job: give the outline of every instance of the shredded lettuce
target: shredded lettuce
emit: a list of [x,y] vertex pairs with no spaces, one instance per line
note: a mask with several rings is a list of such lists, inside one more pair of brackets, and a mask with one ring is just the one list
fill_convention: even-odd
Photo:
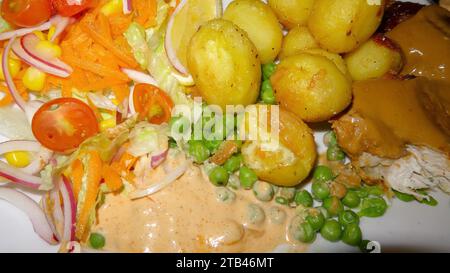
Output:
[[140,157],[149,154],[157,154],[167,150],[168,146],[167,126],[164,125],[160,126],[151,124],[147,122],[141,122],[131,131],[130,136],[130,145],[127,152],[136,157]]
[[133,22],[124,34],[127,41],[133,51],[134,56],[137,62],[140,64],[141,68],[146,69],[150,58],[150,50],[146,42],[146,35],[145,30],[139,23]]
[[[193,103],[191,99],[186,95],[187,91],[185,87],[180,84],[178,80],[174,77],[172,68],[165,51],[164,44],[164,38],[170,6],[163,0],[157,0],[157,22],[156,26],[145,30],[145,38],[142,34],[142,30],[139,25],[135,23],[131,24],[125,35],[129,44],[132,48],[136,59],[142,65],[144,62],[148,71],[156,80],[160,88],[167,92],[174,102],[176,104],[192,105]],[[145,61],[141,58],[148,58]]]

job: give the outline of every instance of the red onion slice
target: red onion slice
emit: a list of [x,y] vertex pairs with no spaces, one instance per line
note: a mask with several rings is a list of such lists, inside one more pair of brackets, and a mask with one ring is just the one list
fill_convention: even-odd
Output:
[[54,58],[43,57],[42,54],[35,49],[37,44],[40,40],[33,32],[24,36],[19,40],[14,42],[12,46],[14,53],[18,56],[25,62],[32,66],[37,68],[44,72],[60,77],[65,78],[69,76],[74,71],[71,67],[54,56]]
[[42,181],[40,177],[34,176],[26,173],[20,170],[9,165],[2,161],[0,161],[0,177],[2,177],[13,183],[24,186],[28,188],[34,189],[38,190],[40,187],[42,183]]
[[180,61],[173,47],[172,37],[171,32],[174,24],[174,20],[179,12],[180,12],[188,1],[186,0],[182,0],[175,9],[170,18],[167,27],[165,35],[164,45],[167,56],[174,69],[176,70],[180,73],[186,76],[189,75],[189,71],[187,69]]
[[53,210],[52,203],[49,204],[49,202],[52,202],[50,196],[50,192],[48,192],[42,197],[41,202],[43,211],[46,217],[46,219],[50,226],[55,238],[55,240],[59,242],[60,240],[60,236],[58,232],[55,224],[53,220]]
[[50,39],[51,42],[55,41],[55,40],[66,28],[74,19],[70,17],[65,17],[58,15],[56,15],[50,19],[50,21],[54,26],[55,24],[55,31],[53,35]]
[[20,37],[27,34],[31,33],[35,31],[43,31],[47,30],[51,28],[52,24],[50,21],[48,21],[38,26],[29,28],[22,28],[15,30],[2,33],[0,33],[0,41],[10,39],[14,37]]
[[130,14],[132,11],[132,4],[131,0],[122,0],[123,6],[123,13],[126,14]]
[[129,110],[129,98],[125,98],[122,103],[117,109],[116,116],[116,123],[117,125],[120,124],[126,120],[128,116]]
[[101,94],[95,93],[88,93],[87,97],[91,102],[92,104],[98,108],[112,111],[116,111],[118,107],[109,99],[105,96]]
[[136,83],[150,84],[151,85],[158,86],[158,84],[156,80],[151,76],[148,74],[132,69],[125,68],[121,68],[122,72],[125,74],[132,80]]
[[190,162],[186,159],[184,162],[173,170],[170,170],[164,178],[156,183],[153,184],[147,188],[142,190],[138,190],[131,193],[130,196],[131,199],[137,199],[154,194],[154,193],[158,192],[164,188],[168,186],[174,182],[184,174],[187,170]]
[[31,221],[33,226],[34,231],[43,239],[47,242],[51,244],[57,244],[55,237],[50,225],[47,220],[44,212],[35,201],[23,193],[13,189],[6,187],[0,187],[0,198],[7,201],[13,205],[27,214]]
[[53,155],[53,152],[49,150],[42,146],[40,150],[37,154],[33,160],[29,165],[25,167],[20,169],[22,171],[29,174],[38,174],[49,162]]
[[12,141],[8,141],[1,143],[0,144],[0,155],[11,152],[18,151],[39,152],[41,148],[41,144],[40,143],[36,141],[20,140],[14,140]]
[[163,152],[157,155],[151,157],[151,167],[154,169],[159,166],[164,162],[167,157],[169,150],[170,149],[168,149]]
[[63,233],[62,242],[76,241],[75,235],[76,215],[76,205],[74,196],[71,184],[69,180],[64,176],[63,176],[59,183],[61,195],[63,200],[64,214],[64,229]]
[[11,95],[18,106],[25,112],[27,112],[27,106],[25,101],[20,94],[16,88],[9,70],[8,59],[9,53],[13,44],[14,43],[15,43],[16,38],[14,35],[9,41],[6,46],[2,57],[2,69],[3,71],[6,84]]

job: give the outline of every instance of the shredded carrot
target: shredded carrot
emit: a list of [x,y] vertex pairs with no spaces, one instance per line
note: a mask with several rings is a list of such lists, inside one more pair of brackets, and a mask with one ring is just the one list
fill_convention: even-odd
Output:
[[83,173],[83,166],[82,162],[78,159],[75,159],[71,165],[71,175],[73,186],[73,190],[76,203],[77,201],[78,203],[78,196],[81,189]]
[[12,96],[11,96],[7,87],[6,86],[0,85],[0,92],[3,93],[2,98],[0,100],[0,106],[4,106],[8,105],[13,102]]
[[89,221],[91,214],[95,208],[97,197],[99,190],[100,183],[102,178],[101,173],[103,163],[98,152],[94,150],[87,152],[87,154],[89,157],[87,166],[85,166],[85,172],[87,172],[87,182],[86,189],[83,206],[80,209],[77,220],[76,229],[76,236],[79,240],[83,241],[86,239],[87,231],[89,228]]
[[156,24],[157,6],[156,0],[134,0],[133,3],[134,12],[136,17],[135,16],[135,21],[139,24],[145,27],[151,27],[155,25]]
[[112,53],[112,54],[125,63],[130,67],[134,68],[138,66],[137,62],[134,60],[133,56],[129,53],[124,52],[118,49],[112,41],[110,41],[99,33],[94,25],[94,18],[88,14],[81,20],[80,25],[81,29],[85,32],[89,34],[89,35],[95,42],[100,44]]
[[115,192],[119,190],[123,187],[123,183],[121,178],[119,174],[117,173],[115,169],[110,166],[104,163],[102,171],[102,176],[107,186],[111,191]]
[[116,85],[111,87],[112,91],[114,92],[115,96],[116,97],[118,101],[122,102],[123,100],[129,96],[129,92],[130,92],[128,85],[124,84],[120,84],[122,85]]

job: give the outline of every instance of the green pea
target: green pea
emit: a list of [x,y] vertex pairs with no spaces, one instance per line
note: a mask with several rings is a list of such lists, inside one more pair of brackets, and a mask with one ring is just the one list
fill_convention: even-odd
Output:
[[337,144],[337,139],[336,135],[334,131],[328,131],[324,136],[323,141],[325,145],[329,147],[338,145]]
[[288,205],[289,203],[289,202],[286,198],[279,196],[275,198],[275,202],[282,205]]
[[274,193],[272,185],[266,182],[260,181],[258,181],[254,183],[253,188],[253,192],[256,198],[261,201],[266,202],[271,201],[274,195]]
[[259,206],[255,204],[251,204],[247,206],[247,218],[251,224],[253,224],[257,225],[262,224],[265,220],[265,214],[263,209]]
[[368,244],[372,241],[368,240],[362,240],[360,244],[359,243],[359,247],[361,251],[361,252],[365,253],[369,253],[371,251],[368,247]]
[[227,171],[223,167],[219,166],[218,166],[211,170],[211,171],[209,175],[209,178],[212,183],[217,186],[224,186],[228,183],[229,177],[229,175]]
[[278,206],[274,206],[269,209],[269,213],[268,211],[270,221],[275,224],[280,225],[284,223],[287,217],[287,215],[285,211],[279,207]]
[[303,222],[298,228],[298,231],[294,234],[296,235],[295,238],[296,239],[301,242],[305,243],[309,243],[313,242],[316,238],[316,232],[311,225],[307,222]]
[[342,241],[347,244],[353,246],[357,246],[361,244],[362,238],[362,232],[358,224],[357,223],[353,223],[346,226],[345,225],[342,235]]
[[342,233],[342,227],[336,220],[332,219],[331,220],[327,220],[321,229],[320,232],[323,238],[327,240],[332,242],[336,242],[340,240]]
[[234,190],[238,190],[239,189],[241,185],[240,186],[240,181],[238,177],[234,174],[232,174],[229,176],[229,180],[227,186]]
[[301,205],[305,207],[312,207],[313,205],[313,199],[311,195],[308,191],[304,190],[299,190],[301,191],[297,191],[294,198],[295,203],[299,206]]
[[221,202],[228,204],[230,204],[235,200],[236,196],[236,194],[232,191],[227,188],[223,187],[220,187],[216,188],[216,199]]
[[349,190],[346,194],[342,200],[342,203],[346,206],[350,208],[354,208],[358,207],[361,201],[361,199],[358,194],[358,193],[352,190]]
[[359,216],[354,212],[350,210],[344,210],[346,211],[341,212],[338,217],[339,223],[344,226],[346,226],[350,224],[359,224]]
[[386,211],[388,206],[387,205],[386,201],[381,197],[369,197],[371,198],[364,199],[362,203],[360,212],[358,213],[360,217],[364,216],[369,217],[379,217],[383,215]]
[[314,197],[315,198],[319,200],[323,200],[327,198],[330,194],[330,190],[328,184],[324,182],[320,181],[314,181],[312,185],[312,193]]
[[208,159],[210,155],[210,153],[207,147],[200,141],[190,141],[189,144],[189,149],[188,151],[191,157],[192,156],[193,157],[195,162],[200,164],[201,163],[202,163]]
[[404,202],[410,202],[416,200],[416,198],[412,195],[404,193],[394,190],[394,193],[396,197],[400,200]]
[[275,104],[276,100],[275,96],[270,80],[266,80],[262,83],[261,92],[261,99],[264,104]]
[[293,201],[295,196],[296,190],[295,188],[291,187],[282,187],[279,191],[279,196],[284,197],[289,202]]
[[323,214],[317,209],[312,209],[306,217],[305,220],[310,224],[314,231],[319,231],[323,226],[325,222],[325,218]]
[[433,206],[433,207],[438,205],[438,201],[434,198],[432,196],[428,196],[429,199],[425,198],[424,198],[419,202],[426,205]]
[[241,185],[246,189],[250,189],[252,188],[254,183],[258,180],[258,178],[255,172],[249,168],[245,166],[240,167],[239,176],[241,183]]
[[203,141],[204,145],[209,151],[211,153],[212,153],[216,152],[219,147],[223,142],[222,140],[207,140]]
[[276,69],[276,64],[274,63],[263,64],[262,69],[263,79],[266,80],[270,78],[272,76]]
[[315,181],[323,181],[323,182],[332,180],[334,177],[332,171],[329,167],[320,165],[316,167],[313,174],[313,177]]
[[366,186],[366,190],[368,191],[369,195],[379,196],[383,196],[384,195],[384,191],[381,185],[376,185],[372,186]]
[[92,248],[96,249],[100,249],[104,247],[105,245],[105,237],[99,233],[91,233],[89,238],[89,242]]
[[242,162],[242,156],[240,155],[235,155],[231,157],[224,163],[223,167],[230,173],[233,173],[237,171],[240,167]]
[[337,146],[329,146],[327,150],[327,159],[330,161],[341,161],[345,159],[345,154],[342,149]]
[[344,210],[343,206],[339,198],[338,198],[334,196],[326,198],[323,202],[323,207],[326,208],[329,213],[332,217],[337,216]]

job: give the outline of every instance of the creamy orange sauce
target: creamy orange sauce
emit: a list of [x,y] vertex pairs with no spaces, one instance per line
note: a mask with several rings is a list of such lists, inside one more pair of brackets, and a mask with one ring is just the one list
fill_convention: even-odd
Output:
[[[304,246],[292,244],[287,234],[290,220],[295,215],[295,210],[273,203],[264,203],[257,200],[252,192],[243,190],[236,191],[236,197],[234,201],[224,202],[217,200],[217,192],[219,188],[212,185],[206,178],[199,167],[191,165],[186,173],[174,183],[149,197],[132,201],[124,194],[106,196],[105,204],[98,210],[98,224],[94,227],[93,231],[101,232],[106,238],[105,250],[124,252],[264,252],[273,251],[278,245],[289,244],[292,251],[303,251]],[[265,218],[260,224],[252,224],[248,217],[249,207],[253,205],[258,205],[264,210]],[[164,172],[162,167],[154,171],[148,170],[144,176],[146,180],[139,183],[148,183],[160,179]],[[270,216],[277,208],[287,215],[285,219],[276,224]],[[179,164],[179,159],[169,162],[171,168]]]
[[432,6],[425,7],[412,18],[400,24],[386,35],[396,42],[401,48],[406,58],[406,62],[402,74],[407,74],[435,79],[450,79],[450,12],[433,4]]
[[366,152],[382,157],[391,158],[397,158],[405,156],[405,144],[423,145],[449,153],[450,147],[450,12],[436,6],[430,6],[424,8],[414,17],[400,24],[387,35],[401,46],[407,62],[401,74],[418,76],[415,80],[378,79],[354,83],[353,88],[354,101],[350,111],[332,124],[336,131],[339,143],[350,155],[354,157]]

